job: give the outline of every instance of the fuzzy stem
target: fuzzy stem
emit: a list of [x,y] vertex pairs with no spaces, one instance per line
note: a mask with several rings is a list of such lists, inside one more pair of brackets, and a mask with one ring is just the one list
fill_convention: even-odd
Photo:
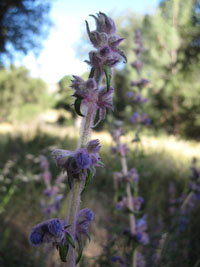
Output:
[[[127,183],[126,186],[126,191],[128,199],[128,207],[131,211],[135,211],[134,210],[132,199],[132,196],[130,184],[131,183]],[[123,175],[126,176],[128,172],[127,161],[125,156],[121,157],[121,162]],[[136,233],[135,232],[135,219],[134,214],[129,214],[129,218],[130,226],[132,234]]]
[[[80,204],[80,196],[83,189],[84,183],[77,180],[73,184],[72,192],[71,211],[69,218],[69,224],[72,226],[71,233],[75,241],[76,225],[77,220]],[[68,253],[66,266],[71,267],[75,267],[76,257],[75,253],[75,249],[74,249],[70,246],[69,252]],[[70,264],[70,265],[68,264],[69,262]]]
[[80,137],[78,144],[77,150],[78,149],[86,145],[86,144],[89,140],[91,133],[91,129],[93,122],[95,114],[96,116],[96,111],[92,106],[88,107],[85,106],[84,118],[83,118],[81,126]]
[[[67,218],[69,218],[69,224],[72,226],[71,233],[75,241],[76,225],[77,220],[81,199],[81,193],[84,187],[85,181],[74,180],[73,183],[73,187],[70,193],[70,197],[71,203],[69,203]],[[96,113],[96,109],[91,105],[84,108],[84,117],[82,121],[80,133],[80,138],[79,140],[77,149],[78,149],[85,146],[88,141],[89,141],[91,133],[91,129]],[[73,249],[70,245],[70,248],[66,259],[67,263],[66,262],[66,267],[75,267],[75,260],[76,262],[75,255],[75,249]],[[96,74],[95,79],[99,87],[101,80],[101,76],[97,75]]]
[[[128,207],[131,211],[135,211],[134,210],[132,199],[131,187],[129,182],[127,182],[126,187],[126,191],[128,199]],[[132,235],[133,234],[135,234],[136,229],[136,225],[135,218],[134,214],[129,214],[129,222]],[[128,171],[127,160],[125,156],[121,156],[121,159],[122,171],[125,177],[127,175]],[[132,257],[132,267],[136,267],[137,262],[137,250],[135,247]]]

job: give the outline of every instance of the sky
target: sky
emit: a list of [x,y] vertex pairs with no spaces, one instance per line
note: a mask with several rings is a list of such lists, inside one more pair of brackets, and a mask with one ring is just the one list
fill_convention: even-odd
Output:
[[54,25],[50,32],[48,39],[43,42],[43,49],[39,57],[35,59],[34,54],[30,53],[20,61],[16,62],[17,65],[25,65],[30,71],[31,76],[41,78],[48,83],[57,83],[64,75],[80,75],[88,70],[88,65],[78,58],[75,49],[76,49],[85,28],[85,20],[91,23],[93,19],[88,15],[97,13],[100,11],[108,14],[112,14],[112,12],[119,14],[125,10],[131,10],[137,13],[150,13],[154,11],[160,0],[103,0],[99,1],[89,0],[52,0],[52,7],[50,15]]

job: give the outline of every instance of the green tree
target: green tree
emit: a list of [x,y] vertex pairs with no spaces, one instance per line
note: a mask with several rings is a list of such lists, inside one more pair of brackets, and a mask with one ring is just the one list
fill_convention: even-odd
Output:
[[[176,134],[188,134],[193,137],[198,127],[199,130],[200,111],[193,100],[200,101],[199,93],[200,89],[199,83],[200,79],[197,72],[200,62],[200,55],[199,36],[200,32],[199,13],[197,6],[198,1],[194,0],[167,0],[162,2],[156,13],[152,17],[148,16],[144,19],[143,30],[146,46],[146,54],[144,60],[147,66],[146,71],[151,73],[152,93],[152,104],[151,114],[154,118],[154,123],[165,128],[169,131]],[[193,129],[190,128],[192,119]],[[190,129],[190,135],[188,131]]]
[[50,98],[47,93],[46,85],[41,79],[37,79],[29,77],[29,71],[24,67],[16,67],[12,65],[9,69],[0,69],[0,89],[1,93],[0,102],[0,121],[11,120],[21,120],[31,118],[45,108],[49,107],[51,101],[49,102]]
[[48,31],[50,24],[49,14],[50,6],[50,1],[44,0],[1,0],[0,3],[0,61],[2,65],[3,60],[3,56],[13,57],[14,52],[18,52],[26,54],[29,50],[37,52],[41,47],[41,39],[47,36]]

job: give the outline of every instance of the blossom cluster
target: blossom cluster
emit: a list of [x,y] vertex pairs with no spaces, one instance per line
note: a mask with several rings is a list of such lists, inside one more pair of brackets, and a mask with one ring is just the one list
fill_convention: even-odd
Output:
[[[144,198],[138,195],[138,188],[139,176],[137,170],[134,168],[128,169],[127,159],[128,153],[128,145],[121,143],[121,136],[125,134],[120,123],[117,122],[113,124],[115,128],[110,132],[115,143],[111,148],[112,153],[120,157],[122,168],[122,172],[114,172],[114,181],[115,189],[119,191],[118,196],[117,195],[118,201],[116,205],[119,212],[127,212],[129,215],[129,227],[124,230],[124,235],[127,236],[129,242],[132,242],[132,251],[133,255],[124,256],[124,258],[117,256],[112,257],[112,262],[118,262],[122,266],[138,266],[142,267],[146,265],[141,252],[136,248],[140,245],[149,245],[149,236],[147,232],[147,226],[146,215],[140,218],[137,216],[141,216],[142,212],[142,207],[144,202]],[[142,42],[142,36],[140,30],[135,30],[135,42],[136,48],[134,49],[136,56],[136,60],[130,65],[137,71],[138,79],[130,84],[134,87],[134,91],[128,92],[127,96],[131,102],[134,110],[135,110],[130,119],[130,122],[138,126],[143,125],[149,126],[150,120],[147,114],[140,111],[141,105],[147,102],[147,98],[142,96],[141,91],[149,82],[148,80],[141,77],[141,73],[143,65],[141,57],[144,50]],[[135,134],[136,138],[132,141],[140,141],[138,134],[139,134],[140,126]],[[121,188],[125,188],[125,194],[121,193]],[[135,89],[137,86],[138,90]]]
[[[141,212],[142,206],[144,202],[144,198],[138,195],[137,196],[139,177],[138,172],[134,167],[128,170],[127,166],[121,166],[127,168],[126,172],[123,171],[119,172],[114,172],[114,179],[115,189],[118,190],[122,184],[125,187],[129,186],[129,187],[133,194],[134,195],[118,195],[118,201],[116,205],[117,210],[121,212],[127,212],[130,214],[137,214]],[[141,217],[143,218],[138,219],[134,218],[135,230],[134,228],[134,232],[131,227],[124,229],[124,235],[128,237],[128,240],[133,242],[133,244],[142,245],[149,245],[149,236],[147,232],[147,225],[146,216]],[[128,151],[123,150],[122,148],[125,147],[125,144],[121,144],[121,136],[124,135],[124,131],[123,131],[120,123],[114,122],[115,128],[110,132],[116,145],[111,147],[111,151],[115,154],[119,155],[121,159],[123,158],[126,159]],[[118,262],[122,266],[129,266],[129,260],[118,256],[113,256],[112,259],[113,262]],[[141,253],[137,252],[136,260],[140,266],[145,266],[145,263]],[[122,165],[126,163],[122,160]],[[131,188],[134,190],[132,192]]]
[[44,182],[46,187],[44,191],[43,192],[45,199],[42,200],[40,204],[41,204],[42,213],[46,216],[50,216],[58,212],[60,207],[60,203],[63,198],[63,196],[62,191],[65,186],[64,182],[65,178],[65,176],[63,173],[59,174],[55,181],[54,181],[52,185],[52,177],[51,173],[49,169],[49,163],[47,157],[46,157],[42,155],[40,157],[41,177]]
[[95,20],[96,24],[96,30],[91,32],[88,24],[86,20],[87,32],[90,40],[93,45],[96,49],[96,50],[91,51],[89,54],[89,61],[87,60],[86,62],[101,73],[103,73],[104,68],[104,64],[105,65],[111,68],[115,66],[122,58],[126,61],[126,58],[124,54],[118,47],[119,45],[124,39],[119,37],[116,33],[116,27],[114,21],[103,13],[99,12],[96,16],[92,15],[92,16]]
[[127,93],[127,96],[131,102],[137,110],[135,111],[134,112],[130,118],[130,122],[134,124],[142,124],[147,126],[149,125],[151,121],[147,113],[142,114],[138,109],[140,108],[141,110],[141,105],[145,104],[148,100],[147,98],[142,96],[142,89],[146,87],[149,83],[149,80],[146,79],[141,77],[142,71],[143,66],[142,57],[144,50],[143,44],[142,41],[142,35],[140,31],[136,29],[135,33],[135,37],[134,40],[136,46],[134,50],[135,51],[136,59],[131,65],[136,71],[138,75],[138,79],[134,81],[131,82],[131,86],[135,89],[134,90]]
[[[70,231],[70,225],[62,220],[58,218],[53,218],[45,221],[36,225],[32,230],[29,237],[30,243],[34,246],[38,246],[44,243],[52,243],[57,249],[58,248],[62,258],[62,251],[64,247],[68,247],[70,246],[75,247],[75,242]],[[76,224],[77,224],[75,236],[76,241],[77,241],[79,246],[79,250],[82,250],[82,236],[87,236],[90,241],[90,237],[88,233],[88,230],[92,220],[94,219],[94,213],[90,210],[87,208],[80,210]],[[63,261],[66,261],[65,257],[66,258],[68,251],[64,255]]]
[[[32,245],[36,246],[46,242],[54,244],[59,250],[60,257],[63,262],[67,262],[67,266],[74,267],[80,259],[82,254],[82,236],[85,235],[90,239],[88,232],[90,224],[94,217],[93,212],[86,208],[79,211],[82,195],[95,173],[97,166],[104,166],[100,159],[99,154],[100,148],[99,140],[95,139],[90,141],[90,129],[95,126],[106,117],[106,109],[113,109],[112,97],[114,89],[111,85],[111,81],[112,73],[111,69],[122,59],[126,63],[126,58],[124,54],[119,48],[120,43],[124,40],[116,34],[116,29],[114,21],[103,13],[99,12],[96,16],[92,15],[96,23],[96,30],[91,31],[88,23],[86,20],[86,27],[89,38],[94,48],[89,54],[89,60],[84,61],[92,67],[87,81],[78,76],[74,75],[72,80],[71,87],[74,91],[73,97],[75,97],[74,106],[76,113],[83,117],[78,147],[75,151],[60,149],[56,149],[51,154],[57,165],[63,172],[67,174],[67,179],[69,187],[69,199],[67,215],[65,221],[59,218],[50,219],[38,224],[33,228],[29,238]],[[51,186],[50,183],[51,176],[48,167],[47,161],[42,157],[41,167],[43,170],[42,176],[47,188],[45,194],[50,196],[54,195],[58,196],[57,186]],[[101,85],[102,79],[105,74],[106,85]],[[78,260],[75,262],[76,255],[78,253]],[[99,117],[95,123],[97,113]],[[78,242],[78,251],[75,249]]]
[[101,147],[99,143],[99,140],[95,139],[88,142],[84,148],[81,148],[74,151],[59,149],[57,149],[52,152],[52,156],[54,159],[58,167],[62,169],[67,172],[67,176],[69,185],[71,185],[74,178],[75,179],[84,180],[89,174],[92,170],[92,175],[96,174],[95,173],[95,167],[98,166],[102,166],[102,164],[100,160],[99,153],[98,153]]

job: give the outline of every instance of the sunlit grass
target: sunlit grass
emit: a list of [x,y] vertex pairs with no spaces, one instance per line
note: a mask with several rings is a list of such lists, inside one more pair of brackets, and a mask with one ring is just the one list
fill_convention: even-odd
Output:
[[[142,135],[140,144],[131,143],[128,162],[129,168],[136,167],[140,176],[140,194],[145,198],[145,211],[148,215],[149,231],[153,230],[159,216],[163,218],[164,222],[168,223],[168,215],[167,211],[169,192],[169,184],[171,180],[176,184],[177,196],[184,190],[190,172],[189,168],[193,157],[199,158],[200,144],[196,142],[181,140],[173,136],[167,136],[161,135],[156,138],[149,135]],[[75,149],[79,133],[79,129],[74,127],[66,127],[50,124],[36,124],[32,123],[31,125],[19,125],[10,130],[0,127],[0,133],[1,137],[0,144],[1,149],[0,154],[2,158],[0,165],[3,168],[6,162],[10,160],[16,160],[16,165],[10,175],[16,183],[17,176],[26,177],[34,177],[40,172],[36,162],[34,168],[30,164],[30,160],[27,159],[27,154],[32,155],[33,159],[38,157],[42,153],[48,156],[51,166],[51,170],[54,177],[59,171],[50,157],[50,153],[54,148]],[[94,266],[94,262],[103,252],[109,237],[109,227],[118,225],[114,220],[115,206],[113,202],[114,191],[113,184],[112,171],[121,171],[120,162],[110,151],[112,141],[109,133],[105,131],[97,132],[93,130],[92,138],[97,138],[101,140],[102,149],[100,154],[105,165],[105,168],[98,168],[96,175],[83,198],[83,206],[91,209],[95,211],[95,220],[91,227],[90,231],[92,239],[92,243],[86,246],[84,254],[86,264],[81,266]],[[7,201],[4,208],[4,212],[0,214],[2,222],[2,238],[4,242],[2,246],[2,250],[10,246],[13,232],[17,231],[19,236],[12,247],[11,254],[16,255],[16,250],[22,254],[26,249],[28,257],[27,261],[33,262],[34,257],[34,266],[39,267],[45,266],[41,262],[37,265],[36,261],[44,257],[45,253],[45,249],[33,249],[28,243],[28,233],[33,225],[42,219],[40,208],[40,197],[44,189],[42,183],[37,179],[33,179],[28,182],[22,179],[16,184],[17,190],[11,195],[5,194],[4,202]],[[123,139],[124,142],[129,143],[134,137],[134,132],[129,132]],[[66,204],[64,201],[60,215],[63,218],[66,211]],[[19,260],[18,266],[20,266],[20,258],[16,258]],[[24,246],[20,246],[20,242],[24,244]],[[10,260],[10,264],[14,261]]]

